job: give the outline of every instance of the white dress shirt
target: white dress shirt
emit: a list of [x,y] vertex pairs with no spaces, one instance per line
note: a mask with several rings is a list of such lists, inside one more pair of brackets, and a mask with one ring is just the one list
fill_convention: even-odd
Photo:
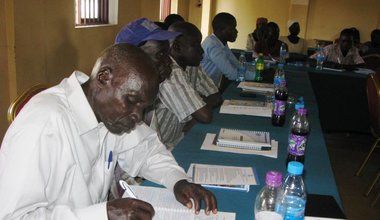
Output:
[[[88,76],[80,72],[74,72],[69,78],[65,79],[58,85],[42,92],[32,98],[17,116],[5,135],[0,152],[0,219],[80,219],[103,220],[107,219],[106,201],[114,171],[116,161],[118,161],[122,169],[132,176],[140,175],[151,181],[159,183],[171,190],[176,182],[187,177],[183,169],[178,166],[172,155],[159,140],[156,133],[144,124],[140,125],[129,134],[115,135],[109,132],[102,123],[98,122],[84,94],[80,84],[88,80]],[[111,159],[110,152],[113,154]]]

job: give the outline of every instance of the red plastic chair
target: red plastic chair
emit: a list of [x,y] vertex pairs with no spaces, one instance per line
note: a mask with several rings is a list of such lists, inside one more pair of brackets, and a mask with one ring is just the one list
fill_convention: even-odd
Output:
[[28,101],[35,95],[44,90],[48,88],[49,87],[43,84],[38,84],[25,91],[19,96],[17,97],[15,101],[12,102],[8,109],[7,117],[9,125],[10,124],[11,124],[14,119]]

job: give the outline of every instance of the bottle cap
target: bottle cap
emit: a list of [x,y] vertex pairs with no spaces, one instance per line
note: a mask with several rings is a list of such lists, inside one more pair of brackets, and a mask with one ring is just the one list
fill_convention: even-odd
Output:
[[270,186],[276,187],[281,186],[282,182],[282,176],[281,172],[275,171],[268,171],[266,174],[266,184]]
[[306,115],[307,113],[307,109],[305,108],[299,108],[297,111],[298,114],[302,115]]
[[288,166],[287,171],[292,174],[297,175],[301,175],[303,173],[303,169],[304,167],[302,163],[296,161],[292,161],[288,163]]
[[296,109],[298,113],[298,109],[303,108],[304,108],[304,103],[298,102],[295,104],[295,111]]

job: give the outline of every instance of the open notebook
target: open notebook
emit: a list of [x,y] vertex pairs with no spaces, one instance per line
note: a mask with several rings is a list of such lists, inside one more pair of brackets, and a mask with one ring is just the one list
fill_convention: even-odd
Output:
[[219,134],[217,135],[216,142],[217,145],[223,147],[227,147],[247,149],[264,150],[271,150],[271,143],[270,136],[269,132],[257,131],[242,130],[232,129],[221,128]]
[[[220,211],[216,214],[210,214],[208,217],[202,209],[198,215],[194,215],[194,209],[189,209],[178,202],[175,198],[174,193],[165,188],[152,187],[142,186],[129,186],[134,192],[138,199],[145,201],[149,203],[153,206],[155,210],[155,214],[153,220],[210,220],[235,220],[235,213],[220,212]],[[127,195],[123,195],[123,198],[127,197]]]

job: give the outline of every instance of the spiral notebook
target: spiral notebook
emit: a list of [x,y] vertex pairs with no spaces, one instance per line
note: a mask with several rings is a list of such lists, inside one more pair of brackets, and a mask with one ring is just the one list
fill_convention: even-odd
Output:
[[269,132],[259,131],[240,130],[236,129],[231,129],[221,128],[219,133],[216,137],[216,145],[223,147],[227,147],[247,149],[264,150],[271,150],[271,145],[270,136]]
[[[165,188],[152,187],[142,186],[129,186],[134,192],[137,196],[138,199],[145,201],[149,203],[153,206],[155,210],[155,214],[152,220],[179,220],[177,219],[186,220],[235,220],[235,213],[217,211],[219,212],[216,214],[210,214],[208,217],[202,209],[198,215],[194,215],[195,209],[189,209],[177,201],[174,196],[173,192]],[[123,194],[123,199],[125,196]]]

